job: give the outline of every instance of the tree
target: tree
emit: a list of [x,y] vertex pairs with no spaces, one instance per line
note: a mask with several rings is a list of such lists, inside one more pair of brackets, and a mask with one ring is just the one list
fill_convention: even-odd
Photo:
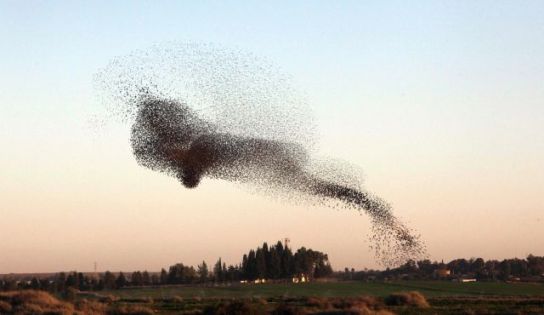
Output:
[[465,274],[469,272],[469,264],[466,259],[455,259],[448,263],[448,268],[455,274],[460,275]]
[[116,288],[121,288],[127,285],[127,281],[125,275],[122,273],[124,272],[120,272],[115,282]]
[[487,276],[487,277],[493,279],[491,280],[496,280],[497,272],[497,266],[500,264],[496,261],[494,260],[490,260],[485,262],[485,268]]
[[248,256],[245,254],[244,254],[242,259],[241,268],[241,275],[243,279],[249,279],[249,269]]
[[256,262],[256,277],[260,279],[265,278],[267,273],[266,270],[266,260],[264,250],[260,248],[258,248],[256,252],[256,258],[255,256]]
[[208,267],[205,261],[202,261],[202,264],[198,265],[197,268],[197,273],[201,282],[206,282],[208,279],[209,272]]
[[221,259],[220,257],[214,266],[213,272],[214,276],[214,280],[217,282],[221,282],[224,281],[223,269],[223,265]]
[[269,264],[267,264],[267,267],[268,277],[272,279],[279,279],[281,276],[281,256],[280,256],[276,247],[271,247],[269,256],[270,254]]
[[114,289],[116,286],[116,279],[114,274],[109,271],[106,271],[104,275],[103,284],[104,284],[104,288],[109,289]]
[[221,271],[222,277],[222,281],[226,281],[227,279],[227,272],[228,272],[227,268],[226,263],[223,262],[222,267],[222,273]]
[[151,278],[148,272],[149,271],[144,271],[142,274],[142,285],[151,285],[152,283]]
[[142,274],[140,271],[136,271],[132,273],[131,278],[131,284],[134,286],[139,286],[143,285],[143,279]]
[[158,275],[154,274],[152,275],[151,276],[151,284],[154,285],[159,285],[161,282],[160,277]]
[[256,255],[254,250],[250,250],[249,255],[248,253],[247,263],[248,267],[247,268],[247,279],[250,280],[255,280],[257,277],[257,264]]
[[34,276],[31,280],[30,287],[35,290],[37,290],[41,288],[40,283],[40,281],[35,277]]
[[482,258],[478,258],[474,260],[473,259],[471,266],[470,265],[471,270],[478,278],[482,278],[484,275],[485,262]]
[[282,252],[281,259],[281,268],[282,272],[281,274],[283,278],[288,278],[292,276],[294,272],[293,259],[293,255],[291,249],[287,247],[285,247]]
[[544,275],[544,257],[535,256],[531,254],[527,256],[527,267],[530,274],[533,275],[537,276]]
[[160,274],[160,284],[167,284],[168,282],[168,274],[164,268],[162,268]]
[[501,278],[504,280],[508,280],[511,274],[511,266],[510,261],[509,261],[505,259],[505,260],[502,261],[500,265],[501,273]]
[[169,267],[168,278],[167,282],[171,284],[193,283],[196,278],[196,270],[191,266],[186,266],[181,263],[179,263]]
[[77,276],[76,272],[73,272],[68,275],[66,279],[66,289],[71,287],[73,288],[77,288]]
[[229,265],[226,272],[227,273],[226,280],[229,281],[235,281],[240,279],[240,267],[232,266],[234,265]]
[[270,249],[267,243],[268,242],[264,242],[262,248],[262,250],[264,258],[264,265],[265,273],[263,276],[263,278],[272,278],[269,270],[271,267],[271,254]]
[[434,271],[439,268],[436,267],[429,259],[425,259],[417,262],[417,267],[419,276],[425,278],[425,276],[428,276],[433,275]]
[[332,275],[333,272],[332,267],[328,261],[328,257],[326,254],[320,253],[319,253],[317,261],[315,263],[314,277],[316,278],[325,277]]
[[56,286],[56,290],[57,292],[61,292],[65,290],[66,286],[66,274],[63,272],[62,272],[58,274],[55,281]]

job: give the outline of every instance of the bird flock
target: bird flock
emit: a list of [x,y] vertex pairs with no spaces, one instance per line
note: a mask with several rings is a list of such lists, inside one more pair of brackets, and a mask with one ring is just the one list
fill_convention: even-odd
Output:
[[118,117],[131,125],[130,141],[136,160],[140,165],[176,178],[184,187],[194,189],[207,178],[229,181],[276,198],[337,208],[354,209],[368,215],[371,221],[370,244],[378,262],[385,266],[394,266],[425,255],[425,247],[419,235],[395,217],[389,204],[362,188],[361,180],[349,163],[314,156],[317,139],[311,108],[306,100],[295,87],[291,79],[270,62],[251,54],[210,44],[172,43],[153,47],[116,58],[96,75],[95,81],[101,98],[112,117]]

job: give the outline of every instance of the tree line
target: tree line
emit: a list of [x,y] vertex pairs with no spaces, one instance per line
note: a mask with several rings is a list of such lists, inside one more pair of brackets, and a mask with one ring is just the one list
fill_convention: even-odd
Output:
[[245,281],[254,281],[258,279],[277,280],[303,276],[310,279],[330,276],[333,272],[327,254],[303,247],[299,248],[294,252],[279,241],[271,247],[265,242],[262,246],[252,249],[248,253],[243,255],[241,263],[234,265],[227,265],[220,257],[211,269],[205,261],[195,267],[177,263],[171,266],[167,270],[163,268],[159,273],[153,273],[146,271],[137,271],[127,274],[122,272],[114,273],[107,271],[99,275],[77,272],[66,273],[62,272],[51,277],[43,278],[34,277],[30,280],[26,281],[12,277],[6,277],[0,281],[0,288],[4,290],[25,289],[40,289],[55,292],[62,292],[70,288],[86,291],[93,290],[108,290],[117,289],[129,286],[146,286],[180,284],[195,284],[218,283]]
[[353,269],[345,268],[344,272],[337,273],[338,277],[345,280],[362,280],[405,279],[442,279],[473,278],[478,280],[491,281],[511,281],[515,280],[544,281],[544,256],[539,256],[529,255],[524,259],[515,258],[500,260],[485,260],[481,258],[461,259],[454,259],[447,263],[427,260],[422,260],[418,261],[410,260],[397,268],[382,270],[368,270],[356,271]]

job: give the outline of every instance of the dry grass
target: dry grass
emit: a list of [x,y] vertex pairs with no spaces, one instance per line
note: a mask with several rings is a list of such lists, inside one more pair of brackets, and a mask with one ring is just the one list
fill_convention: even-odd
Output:
[[404,292],[394,293],[385,298],[385,303],[388,305],[403,306],[401,305],[412,306],[422,308],[426,308],[430,307],[430,306],[425,297],[420,293],[416,291],[412,291],[408,292]]
[[120,300],[121,299],[117,296],[113,295],[106,295],[108,296],[103,296],[100,298],[100,302],[105,303],[106,303],[110,304]]
[[254,304],[249,301],[245,300],[236,300],[229,302],[220,302],[215,305],[206,307],[203,312],[203,314],[208,315],[255,315],[262,314],[263,310],[258,305]]
[[349,314],[358,315],[391,315],[395,314],[387,310],[377,310],[371,309],[365,306],[358,306],[360,307],[355,307],[348,310],[352,313]]
[[361,297],[332,298],[328,298],[309,299],[306,301],[306,305],[316,307],[321,311],[314,314],[334,314],[341,315],[339,314],[354,315],[389,315],[394,314],[389,311],[383,309],[384,306],[380,299],[370,296],[359,296]]
[[334,307],[335,308],[344,310],[349,309],[357,308],[361,308],[365,307],[370,309],[379,306],[380,302],[374,297],[366,296],[360,296],[362,297],[348,298],[331,298],[331,302]]
[[393,315],[395,314],[391,312],[386,310],[372,310],[365,307],[360,307],[362,308],[355,308],[347,310],[337,310],[325,311],[316,313],[312,313],[312,315]]
[[139,305],[134,305],[126,304],[124,305],[120,305],[112,308],[107,311],[107,315],[150,315],[154,314],[154,312],[151,308]]
[[262,298],[253,298],[253,302],[257,304],[262,306],[266,306],[268,303],[268,301],[266,299]]
[[11,304],[5,301],[1,301],[0,299],[0,314],[9,313],[13,310],[12,309]]
[[78,311],[79,312],[86,315],[101,315],[106,314],[107,306],[108,305],[92,300],[88,300],[84,299],[75,303],[75,306]]
[[72,304],[60,301],[48,293],[42,291],[27,290],[23,291],[9,291],[0,293],[0,301],[2,301],[5,309],[2,313],[31,314],[55,314],[64,315],[73,314],[75,310]]
[[394,314],[389,311],[383,309],[384,305],[379,299],[369,296],[363,296],[359,297],[333,298],[315,297],[307,298],[305,302],[306,306],[313,310],[312,314],[329,315],[389,315]]
[[320,297],[307,297],[306,300],[305,305],[312,308],[316,308],[320,310],[327,310],[332,308],[332,306],[328,298]]
[[182,304],[184,301],[183,297],[179,296],[175,296],[171,298],[171,301],[174,303],[178,304]]
[[283,304],[278,305],[272,312],[272,315],[304,315],[308,314],[303,308],[285,304],[281,303]]

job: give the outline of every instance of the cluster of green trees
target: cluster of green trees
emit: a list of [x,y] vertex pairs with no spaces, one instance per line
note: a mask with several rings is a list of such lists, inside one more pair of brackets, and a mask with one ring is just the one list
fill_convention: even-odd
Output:
[[[332,268],[328,260],[328,255],[324,253],[303,247],[293,253],[289,247],[285,247],[279,240],[276,245],[269,247],[265,241],[262,246],[243,255],[242,262],[237,265],[228,265],[219,258],[210,271],[205,261],[198,265],[196,269],[192,266],[186,266],[181,263],[170,266],[169,270],[162,269],[159,278],[159,284],[184,284],[214,282],[218,283],[245,280],[252,281],[258,279],[284,279],[304,274],[308,278],[316,278],[328,276],[333,273]],[[134,282],[134,273],[131,279],[131,285],[140,285],[141,282]]]
[[25,288],[39,289],[57,292],[62,292],[70,288],[82,290],[93,290],[116,289],[128,286],[141,286],[175,284],[190,284],[214,282],[218,283],[244,280],[251,281],[258,279],[285,279],[302,275],[309,278],[315,278],[324,277],[332,274],[332,268],[328,260],[327,254],[302,247],[293,253],[290,248],[278,241],[276,245],[269,247],[267,243],[243,255],[242,262],[237,265],[228,265],[219,258],[210,271],[205,260],[195,268],[191,266],[187,266],[182,263],[174,264],[167,269],[163,269],[158,273],[151,273],[147,271],[136,271],[127,275],[122,272],[115,274],[109,271],[99,275],[85,274],[80,272],[60,273],[48,278],[39,278],[35,277],[30,280],[18,279],[13,277],[0,280],[0,288],[6,290]]
[[[481,258],[461,259],[455,259],[447,263],[427,260],[414,261],[410,260],[400,267],[392,269],[387,269],[382,271],[372,270],[357,271],[346,268],[344,272],[339,274],[342,279],[357,280],[395,278],[423,279],[468,277],[475,278],[479,280],[501,280],[506,281],[515,278],[522,280],[539,281],[544,280],[544,256],[539,256],[529,255],[524,259],[515,258],[500,260],[485,260]],[[447,270],[451,273],[446,276],[437,272],[440,270]]]
[[277,244],[269,248],[266,242],[262,247],[258,247],[257,250],[250,250],[248,254],[244,255],[241,266],[239,267],[241,278],[249,280],[260,279],[276,279],[289,278],[294,276],[303,274],[311,278],[325,277],[332,274],[332,268],[328,260],[327,254],[303,247],[298,249],[294,254],[289,247],[285,247],[278,240]]

